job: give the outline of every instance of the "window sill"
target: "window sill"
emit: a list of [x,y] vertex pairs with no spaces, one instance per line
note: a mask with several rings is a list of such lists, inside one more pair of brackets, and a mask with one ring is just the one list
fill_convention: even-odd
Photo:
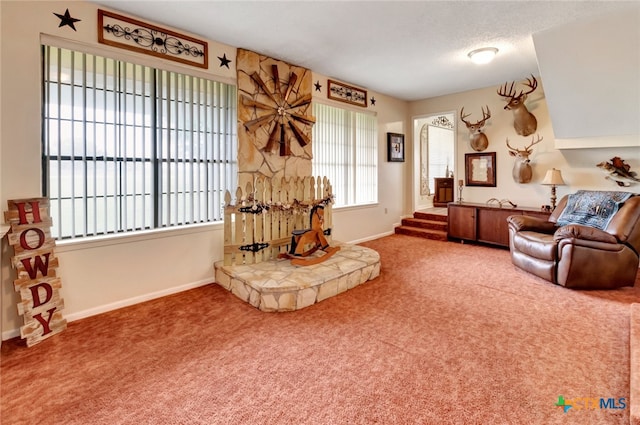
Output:
[[335,212],[349,211],[354,210],[367,209],[374,208],[379,206],[379,203],[374,203],[362,204],[354,205],[342,206],[338,207],[334,207],[331,209]]
[[224,225],[223,221],[214,223],[206,223],[177,227],[148,230],[98,236],[87,237],[77,239],[56,241],[56,252],[68,252],[78,250],[83,250],[115,245],[139,242],[143,241],[173,237],[210,231],[221,231]]

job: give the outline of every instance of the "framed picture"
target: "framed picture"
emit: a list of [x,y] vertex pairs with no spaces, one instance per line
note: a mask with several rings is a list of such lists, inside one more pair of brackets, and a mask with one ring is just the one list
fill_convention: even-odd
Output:
[[388,153],[388,162],[404,162],[405,158],[404,139],[404,135],[396,133],[387,133]]
[[471,153],[465,154],[465,170],[466,186],[475,186],[496,187],[496,152],[484,152],[482,153]]
[[330,99],[352,104],[367,108],[367,91],[329,79],[328,84],[327,97]]

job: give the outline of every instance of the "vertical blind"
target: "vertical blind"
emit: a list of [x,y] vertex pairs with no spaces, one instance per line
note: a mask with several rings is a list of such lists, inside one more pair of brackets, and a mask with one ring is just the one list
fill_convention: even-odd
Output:
[[59,239],[108,234],[222,220],[223,191],[235,187],[237,170],[236,93],[234,86],[201,78],[51,46],[42,46],[43,58],[42,82],[43,194],[49,198],[53,220],[52,235]]
[[313,128],[313,156],[312,165],[314,175],[325,176],[330,179],[335,197],[335,206],[359,205],[377,202],[378,197],[377,172],[378,151],[377,146],[377,118],[373,115],[356,112],[315,102],[313,107],[316,123]]

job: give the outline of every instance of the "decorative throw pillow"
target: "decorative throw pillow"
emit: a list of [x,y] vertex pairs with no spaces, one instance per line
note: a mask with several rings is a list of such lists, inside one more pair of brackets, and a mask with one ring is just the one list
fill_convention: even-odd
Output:
[[613,217],[619,209],[622,204],[634,194],[629,192],[611,191],[591,191],[581,190],[569,196],[567,204],[557,221],[558,226],[562,226],[570,224],[581,224],[605,230]]

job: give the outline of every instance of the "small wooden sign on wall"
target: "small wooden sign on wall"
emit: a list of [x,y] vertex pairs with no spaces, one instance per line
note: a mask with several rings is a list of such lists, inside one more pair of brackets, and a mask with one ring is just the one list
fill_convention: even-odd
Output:
[[98,9],[98,41],[104,44],[158,57],[206,69],[208,68],[208,43],[192,37],[121,15]]
[[21,338],[26,339],[27,346],[32,346],[66,329],[66,321],[61,312],[65,305],[60,295],[61,281],[56,275],[58,260],[54,255],[55,240],[51,236],[50,230],[52,223],[49,213],[49,200],[45,198],[30,198],[32,199],[8,200],[8,211],[5,211],[5,222],[11,226],[7,241],[15,249],[11,264],[16,270],[17,278],[14,282],[14,288],[21,298],[17,306],[18,314],[23,315],[24,325],[20,328]]

